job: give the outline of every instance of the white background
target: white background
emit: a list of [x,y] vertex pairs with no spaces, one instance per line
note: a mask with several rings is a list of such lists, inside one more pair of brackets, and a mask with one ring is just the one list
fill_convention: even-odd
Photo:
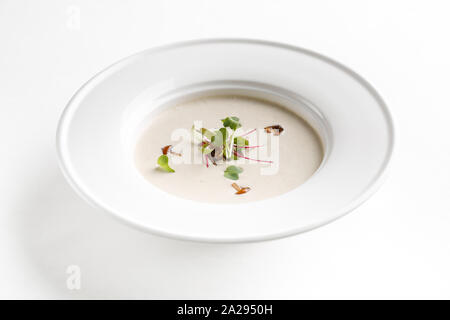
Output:
[[[253,298],[450,298],[450,108],[449,104],[450,44],[450,5],[448,1],[262,1],[220,1],[200,0],[178,1],[76,1],[2,1],[0,8],[0,298]],[[57,166],[54,139],[58,118],[73,93],[92,75],[119,59],[146,48],[176,41],[208,37],[245,37],[279,41],[311,49],[342,62],[359,73],[375,86],[390,107],[396,126],[396,147],[388,181],[371,199],[349,215],[322,228],[290,238],[263,243],[228,245],[188,243],[151,236],[122,225],[79,199],[66,183]],[[82,290],[71,291],[66,288],[66,270],[69,265],[80,265],[82,273]]]

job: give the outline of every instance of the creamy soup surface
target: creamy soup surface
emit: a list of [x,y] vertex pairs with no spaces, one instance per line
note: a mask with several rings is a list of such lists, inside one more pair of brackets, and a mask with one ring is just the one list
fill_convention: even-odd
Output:
[[[138,170],[149,182],[167,192],[182,198],[203,202],[236,203],[261,200],[277,196],[295,189],[313,175],[320,165],[323,158],[323,150],[320,138],[315,131],[305,120],[288,110],[271,102],[243,96],[225,95],[221,96],[208,96],[180,103],[164,109],[153,117],[149,125],[139,137],[135,151],[135,162]],[[243,159],[236,161],[218,162],[216,167],[209,161],[208,169],[200,151],[199,142],[194,142],[190,138],[190,130],[195,121],[201,127],[212,129],[221,127],[221,120],[229,116],[237,116],[243,127],[238,129],[237,135],[246,133],[255,128],[260,129],[246,136],[251,146],[262,146],[245,150],[244,155],[250,158],[274,162],[264,163]],[[158,168],[156,161],[161,154],[161,148],[167,145],[173,145],[173,151],[181,153],[182,157],[169,154],[169,163],[176,173],[167,173]],[[238,180],[234,181],[224,177],[224,171],[230,164],[244,168]],[[265,132],[263,128],[272,125],[280,125],[285,129],[279,137]],[[231,185],[233,181],[242,187],[250,187],[251,191],[237,196]]]

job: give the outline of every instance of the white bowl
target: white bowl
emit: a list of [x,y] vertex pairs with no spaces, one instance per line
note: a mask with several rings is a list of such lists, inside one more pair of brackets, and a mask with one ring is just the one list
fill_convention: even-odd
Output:
[[[214,242],[238,242],[274,239],[307,231],[332,221],[354,209],[372,194],[381,181],[392,153],[393,143],[393,127],[391,117],[384,103],[376,91],[356,73],[328,58],[307,50],[287,45],[255,40],[220,39],[185,42],[148,50],[123,59],[98,74],[86,83],[70,101],[61,118],[57,134],[57,146],[61,168],[71,185],[85,200],[133,226],[160,235],[181,239]],[[325,143],[325,158],[319,170],[306,182],[294,190],[275,198],[235,205],[203,203],[178,198],[159,189],[144,179],[134,165],[133,152],[137,137],[142,127],[159,107],[184,95],[196,95],[209,90],[247,91],[279,101],[308,120],[320,134]]]

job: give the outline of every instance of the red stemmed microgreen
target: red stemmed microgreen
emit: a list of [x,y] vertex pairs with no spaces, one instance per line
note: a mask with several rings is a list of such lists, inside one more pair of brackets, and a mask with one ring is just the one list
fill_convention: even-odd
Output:
[[[197,129],[192,125],[192,132],[194,140],[199,146],[204,157],[206,168],[209,168],[211,163],[216,166],[218,161],[227,161],[236,160],[240,158],[261,163],[273,163],[273,161],[256,159],[245,156],[242,151],[263,147],[261,145],[249,146],[249,140],[245,137],[257,131],[257,129],[253,129],[241,135],[236,134],[237,129],[242,128],[239,117],[232,116],[221,119],[222,127],[217,130],[212,130],[204,128]],[[169,165],[169,154],[181,156],[181,154],[173,151],[171,145],[161,148],[162,154],[157,161],[160,168],[167,172],[175,172]],[[229,165],[224,172],[224,177],[233,180],[238,180],[240,175],[244,170],[240,167]],[[273,125],[263,128],[268,134],[279,135],[285,130],[279,125]],[[236,194],[242,194],[246,193],[251,189],[248,187],[241,187],[235,183],[231,185],[237,190]]]

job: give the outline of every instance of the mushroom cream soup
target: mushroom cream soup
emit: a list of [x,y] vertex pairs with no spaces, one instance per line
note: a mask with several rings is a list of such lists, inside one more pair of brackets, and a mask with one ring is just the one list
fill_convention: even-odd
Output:
[[[296,114],[272,102],[239,95],[217,95],[198,98],[173,105],[162,110],[153,117],[138,139],[135,151],[135,163],[140,173],[152,184],[167,192],[182,198],[204,202],[229,203],[237,203],[267,199],[293,190],[310,178],[319,167],[323,158],[323,149],[321,140],[313,128],[304,120]],[[217,143],[220,131],[228,138],[229,145]]]

